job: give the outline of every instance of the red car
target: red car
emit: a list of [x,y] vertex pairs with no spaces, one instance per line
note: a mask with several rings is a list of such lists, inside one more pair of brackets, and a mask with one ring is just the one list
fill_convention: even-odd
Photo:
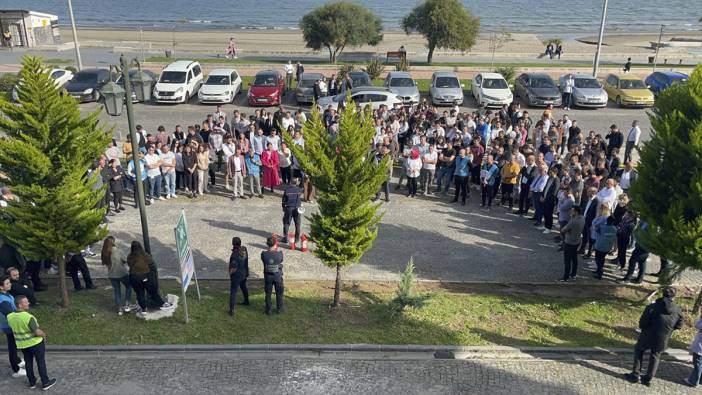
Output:
[[247,97],[249,106],[276,106],[281,104],[283,96],[285,92],[285,81],[281,73],[275,70],[265,70],[257,73],[249,88]]

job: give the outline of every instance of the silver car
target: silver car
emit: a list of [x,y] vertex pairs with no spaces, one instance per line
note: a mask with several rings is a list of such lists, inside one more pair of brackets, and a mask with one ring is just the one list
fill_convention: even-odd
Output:
[[296,100],[298,104],[303,103],[312,103],[314,100],[314,86],[317,81],[323,78],[323,75],[320,73],[307,72],[302,74],[298,83],[295,94]]
[[455,105],[453,104],[461,105],[463,104],[464,96],[463,90],[464,86],[460,81],[456,73],[455,72],[441,71],[433,72],[429,93],[431,101],[434,105]]
[[387,74],[384,84],[384,86],[390,90],[390,92],[394,93],[402,98],[404,105],[410,105],[417,104],[420,99],[420,94],[415,82],[408,72],[396,71],[392,71]]
[[[587,74],[573,74],[574,78],[574,86],[571,98],[571,104],[574,106],[596,108],[602,108],[607,106],[608,98],[608,94],[596,78]],[[569,74],[559,77],[559,86],[562,93],[565,83],[565,82]]]

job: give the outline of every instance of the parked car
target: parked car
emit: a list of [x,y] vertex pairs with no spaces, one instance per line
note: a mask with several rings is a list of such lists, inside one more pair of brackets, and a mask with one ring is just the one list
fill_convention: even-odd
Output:
[[[136,74],[139,70],[138,68],[134,68],[129,70],[129,74],[131,84],[131,96],[133,104],[138,102],[138,100],[135,92],[134,83],[132,82],[132,79]],[[157,74],[149,70],[143,69],[140,71],[142,71],[151,77],[152,81],[152,95],[155,88],[155,86],[159,78]],[[121,73],[117,75],[117,79],[115,82],[124,88],[123,78]]]
[[248,104],[251,106],[271,106],[280,105],[285,92],[285,80],[280,72],[276,70],[265,70],[257,73],[253,81],[250,85],[248,92]]
[[608,94],[609,99],[613,99],[619,107],[651,107],[654,103],[654,98],[653,94],[647,87],[643,80],[633,75],[627,75],[609,74],[604,81],[603,85]]
[[513,95],[507,82],[501,74],[497,73],[479,73],[473,78],[472,89],[473,96],[480,107],[500,107],[505,104],[510,104],[513,100]]
[[[51,69],[47,70],[50,78],[54,80],[54,84],[56,88],[61,89],[72,79],[74,75],[72,71],[63,69]],[[19,100],[18,94],[15,88],[13,88],[12,93],[12,98],[15,102]]]
[[110,81],[110,70],[106,69],[85,69],[74,74],[73,78],[65,85],[65,89],[73,98],[77,99],[81,102],[98,101],[100,98],[100,90],[104,85]]
[[199,62],[187,60],[179,60],[171,63],[163,69],[153,92],[154,101],[161,103],[185,103],[197,93],[203,81],[203,74]]
[[390,92],[394,93],[402,98],[404,105],[413,105],[419,103],[420,99],[420,93],[414,80],[408,72],[400,71],[390,71],[385,78],[384,86],[390,90]]
[[320,110],[323,111],[330,107],[334,109],[338,110],[340,104],[346,100],[346,95],[350,94],[352,100],[358,105],[362,107],[370,104],[372,109],[378,109],[382,104],[392,109],[396,104],[403,105],[403,98],[384,87],[359,87],[334,96],[328,96],[322,97],[318,100],[317,104]]
[[[571,100],[572,106],[596,108],[605,107],[607,106],[608,98],[608,94],[597,79],[591,75],[587,74],[573,74],[574,78],[574,86],[572,92]],[[559,77],[559,86],[562,93],[562,91],[568,74]]]
[[237,71],[231,68],[225,68],[212,70],[198,92],[198,99],[199,103],[232,103],[235,97],[241,90],[242,81]]
[[320,73],[315,73],[310,72],[302,74],[298,83],[295,96],[298,104],[303,103],[312,103],[314,100],[314,86],[316,82],[324,76]]
[[546,106],[550,104],[556,107],[560,106],[562,102],[561,93],[559,89],[549,75],[542,73],[523,73],[515,80],[514,91],[514,95],[521,98],[529,106]]
[[683,73],[672,71],[657,71],[649,75],[645,80],[646,84],[656,97],[664,90],[675,84],[684,83],[688,82],[689,76]]
[[431,101],[434,105],[451,105],[455,104],[462,105],[464,100],[464,95],[463,90],[464,86],[455,72],[445,71],[438,71],[433,73],[429,90],[429,94]]

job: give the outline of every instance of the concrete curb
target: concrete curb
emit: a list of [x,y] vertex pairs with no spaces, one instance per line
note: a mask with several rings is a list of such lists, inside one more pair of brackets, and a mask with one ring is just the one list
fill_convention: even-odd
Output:
[[[520,347],[498,346],[457,346],[413,345],[355,344],[229,344],[227,345],[51,345],[49,348],[51,353],[94,353],[98,355],[104,353],[142,353],[149,352],[172,353],[245,353],[268,354],[288,353],[313,354],[351,354],[355,353],[374,354],[395,354],[395,356],[416,356],[422,354],[430,354],[437,359],[555,359],[573,360],[593,358],[604,358],[630,357],[634,348],[564,347]],[[665,353],[668,358],[689,360],[689,353],[682,349],[670,349]],[[7,350],[4,346],[0,350]]]

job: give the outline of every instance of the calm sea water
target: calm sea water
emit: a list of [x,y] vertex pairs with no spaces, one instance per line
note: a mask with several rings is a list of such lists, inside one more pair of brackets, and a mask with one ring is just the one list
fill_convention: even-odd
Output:
[[[257,29],[296,29],[301,16],[326,0],[294,0],[290,1],[254,0],[72,0],[77,25],[87,27],[140,27],[146,29],[219,29],[234,28]],[[470,11],[481,18],[482,31],[498,31],[502,29],[514,32],[532,32],[565,36],[598,32],[603,0],[461,0]],[[609,0],[607,30],[623,32],[657,32],[661,24],[669,25],[666,31],[695,31],[702,27],[698,20],[702,14],[702,0]],[[397,30],[402,17],[417,4],[419,0],[354,0],[364,5],[382,18],[384,29]],[[66,0],[31,1],[27,0],[0,0],[0,9],[29,9],[58,15],[60,24],[69,25]]]

